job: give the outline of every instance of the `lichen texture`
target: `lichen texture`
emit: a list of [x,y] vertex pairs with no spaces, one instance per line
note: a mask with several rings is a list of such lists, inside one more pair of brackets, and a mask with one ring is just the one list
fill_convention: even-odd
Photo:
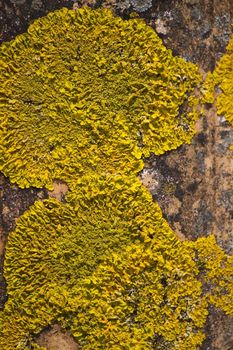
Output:
[[[233,36],[232,36],[228,45],[226,55],[225,53],[217,64],[216,68],[213,73],[209,73],[205,84],[206,86],[205,102],[214,102],[216,96],[216,103],[218,115],[223,115],[233,127]],[[217,92],[215,89],[217,86],[219,89]]]
[[[165,241],[167,236],[175,239],[175,236],[162,216],[161,211],[157,204],[153,203],[149,194],[139,181],[134,178],[113,177],[99,179],[95,177],[90,180],[85,179],[77,184],[78,190],[70,193],[65,204],[53,199],[38,202],[20,218],[15,232],[11,234],[7,249],[5,261],[5,274],[8,284],[9,301],[7,304],[0,323],[1,327],[0,348],[4,348],[8,344],[9,349],[14,348],[28,332],[39,331],[44,326],[56,318],[66,305],[66,300],[76,287],[80,280],[89,276],[100,262],[113,251],[117,251],[130,244],[150,241],[152,236],[161,237]],[[12,320],[12,311],[15,316],[15,321]]]
[[[232,36],[228,45],[226,54],[223,55],[219,61],[213,73],[209,72],[206,80],[204,85],[205,89],[204,96],[204,102],[211,103],[216,103],[217,110],[217,114],[224,117],[228,123],[230,123],[233,127],[233,63],[233,36]],[[229,148],[233,151],[233,144],[231,144]]]
[[[111,176],[81,179],[67,196],[67,203],[62,203],[54,199],[38,202],[19,219],[15,232],[11,233],[6,252],[5,267],[9,298],[4,310],[0,315],[0,348],[7,349],[36,349],[33,336],[49,324],[59,322],[63,329],[70,329],[75,339],[81,344],[83,349],[152,349],[155,343],[159,348],[194,350],[201,344],[204,338],[202,331],[208,313],[207,308],[210,303],[222,308],[229,314],[233,314],[231,305],[232,289],[230,282],[233,276],[232,260],[218,247],[213,237],[192,243],[180,241],[162,217],[161,211],[143,185],[133,177]],[[208,292],[203,290],[203,283],[214,286]]]
[[194,65],[172,55],[163,45],[161,40],[149,26],[137,19],[127,21],[114,17],[108,9],[95,11],[85,8],[78,11],[60,10],[36,21],[30,27],[28,32],[1,46],[0,51],[0,91],[1,95],[0,134],[1,141],[0,158],[0,169],[21,187],[40,187],[44,185],[51,189],[54,178],[68,182],[91,171],[95,173],[137,173],[143,167],[142,156],[148,156],[151,152],[161,154],[168,150],[176,148],[184,142],[189,142],[192,137],[196,114],[190,106],[190,113],[182,112],[184,104],[193,104],[193,98],[189,96],[200,79],[197,69]]
[[45,350],[37,344],[37,336],[45,328],[54,324],[63,330],[69,330],[82,350],[150,350],[197,350],[204,338],[203,328],[207,319],[209,305],[214,305],[232,316],[233,278],[233,260],[217,244],[213,235],[195,242],[181,241],[171,229],[151,195],[136,176],[143,165],[143,157],[152,153],[161,154],[191,140],[196,118],[194,88],[201,81],[196,66],[172,55],[164,46],[153,30],[137,19],[126,21],[114,17],[109,10],[93,10],[85,8],[77,11],[60,10],[36,21],[26,33],[0,48],[1,71],[0,80],[1,101],[0,128],[1,145],[0,166],[2,171],[21,187],[46,185],[50,189],[55,179],[65,181],[70,188],[63,202],[53,198],[37,202],[18,219],[15,231],[10,233],[6,250],[4,272],[8,287],[8,300],[0,316],[0,350]]
[[[59,322],[63,329],[70,329],[75,339],[81,344],[83,349],[153,349],[156,343],[158,348],[194,350],[201,344],[204,338],[202,331],[208,313],[207,309],[210,302],[222,308],[229,314],[233,314],[231,305],[233,268],[232,261],[217,245],[213,237],[195,242],[181,242],[170,229],[150,195],[135,178],[109,177],[76,183],[79,191],[73,191],[68,195],[66,205],[53,199],[37,203],[20,218],[15,232],[11,234],[6,254],[5,273],[8,284],[9,299],[4,310],[0,315],[0,347],[6,349],[26,349],[30,345],[32,349],[37,349],[32,337],[49,324]],[[203,290],[203,283],[214,286],[207,291]]]

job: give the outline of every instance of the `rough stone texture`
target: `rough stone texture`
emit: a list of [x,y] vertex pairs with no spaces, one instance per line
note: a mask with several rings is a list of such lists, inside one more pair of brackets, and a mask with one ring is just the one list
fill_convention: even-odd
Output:
[[[183,239],[193,239],[214,232],[220,245],[229,253],[233,254],[233,235],[232,231],[233,201],[232,174],[233,167],[231,155],[228,147],[233,141],[233,130],[222,116],[217,116],[215,107],[206,106],[203,118],[197,124],[197,134],[193,139],[190,145],[185,145],[160,157],[152,156],[146,162],[145,168],[140,175],[143,182],[149,189],[155,199],[161,207],[165,216],[178,235]],[[79,0],[75,1],[65,0],[0,0],[0,41],[7,40],[24,31],[32,20],[43,15],[56,8],[88,5],[93,7],[104,6],[112,8],[116,14],[128,18],[131,12],[136,10],[161,36],[166,46],[172,49],[174,53],[198,64],[204,75],[207,70],[212,70],[218,60],[224,52],[232,30],[231,25],[233,21],[233,0],[157,0],[149,1],[117,0]],[[25,190],[20,190],[15,186],[11,186],[3,176],[1,193],[2,203],[2,209],[0,237],[0,259],[3,259],[4,246],[6,241],[7,232],[14,227],[15,219],[34,202],[35,198],[46,196],[45,192],[33,189]],[[206,329],[207,338],[203,345],[201,350],[233,350],[233,320],[216,309],[211,308]],[[4,278],[0,276],[0,308],[6,298]],[[58,190],[58,195],[62,198],[64,188]],[[47,350],[53,350],[52,346],[47,343]]]
[[210,307],[209,312],[209,316],[207,321],[206,330],[207,337],[205,341],[204,341],[200,350],[233,350],[233,336],[232,317],[226,316],[222,311],[215,309],[217,308]]
[[[198,237],[212,233],[216,235],[219,244],[229,253],[233,254],[232,213],[233,203],[232,178],[233,160],[228,146],[233,142],[233,129],[227,125],[224,118],[218,116],[214,107],[210,109],[206,109],[204,118],[198,122],[197,127],[199,131],[192,141],[190,145],[183,146],[176,150],[159,157],[153,156],[146,163],[145,169],[142,172],[141,177],[144,184],[149,188],[155,199],[160,205],[164,214],[172,227],[178,234],[183,235],[189,239],[194,239]],[[151,180],[148,185],[148,178]]]
[[[133,10],[137,12],[141,13],[146,11],[152,7],[152,0],[130,0],[130,5],[131,5]],[[127,3],[127,0],[126,1]],[[119,2],[120,4],[120,1]]]
[[48,196],[52,198],[56,198],[58,200],[62,202],[65,202],[65,196],[69,189],[67,185],[64,182],[60,181],[54,181],[54,185],[53,183],[54,189],[52,191],[48,191]]
[[26,210],[38,199],[42,199],[47,197],[47,191],[43,189],[38,189],[32,188],[23,190],[18,188],[18,186],[10,184],[8,180],[2,175],[0,175],[0,311],[3,307],[4,303],[6,300],[6,284],[2,274],[3,270],[3,260],[5,245],[7,242],[7,237],[8,233],[14,229],[16,224],[17,218]]
[[72,337],[69,332],[62,332],[59,326],[55,324],[49,329],[42,332],[41,333],[36,340],[37,344],[50,350],[78,350],[81,348],[76,343]]
[[155,23],[155,27],[158,28],[158,20],[162,21],[167,30],[164,41],[168,47],[172,48],[173,52],[191,61],[199,64],[204,70],[210,70],[214,67],[216,60],[224,51],[231,32],[231,26],[233,15],[233,4],[232,0],[221,0],[223,1],[212,0],[172,1],[167,0],[163,1],[155,1],[156,4],[151,15],[152,18],[151,23]]
[[9,0],[0,0],[0,42],[7,41],[11,39],[17,35],[17,34],[25,32],[28,26],[33,20],[42,16],[53,10],[60,8],[65,6],[71,8],[73,4],[73,0]]
[[[162,37],[166,46],[172,49],[174,53],[200,65],[203,69],[208,70],[213,69],[217,58],[221,56],[224,51],[231,32],[231,26],[233,15],[233,0],[227,0],[157,0],[152,1],[153,6],[146,6],[146,11],[139,11],[134,8],[131,0],[103,0],[98,2],[104,6],[111,7],[118,14],[123,15],[126,19],[132,11],[143,12],[139,14],[154,28]],[[76,1],[83,5],[87,0]],[[149,5],[148,1],[143,2]]]

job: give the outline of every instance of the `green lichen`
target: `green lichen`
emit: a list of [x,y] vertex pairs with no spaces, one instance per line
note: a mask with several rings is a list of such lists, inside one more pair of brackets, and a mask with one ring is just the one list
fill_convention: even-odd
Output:
[[143,167],[142,156],[147,156],[152,152],[159,155],[190,141],[193,135],[196,113],[190,101],[190,111],[182,112],[181,108],[187,101],[200,79],[196,66],[172,55],[171,51],[164,47],[161,40],[152,29],[139,19],[124,21],[120,18],[114,17],[110,11],[102,9],[94,11],[86,7],[77,11],[62,9],[37,20],[30,27],[27,33],[21,35],[9,43],[4,43],[0,49],[0,91],[1,95],[0,134],[1,141],[0,158],[0,169],[21,187],[37,186],[51,188],[54,179],[69,181],[92,171],[99,174],[118,173],[137,173]]

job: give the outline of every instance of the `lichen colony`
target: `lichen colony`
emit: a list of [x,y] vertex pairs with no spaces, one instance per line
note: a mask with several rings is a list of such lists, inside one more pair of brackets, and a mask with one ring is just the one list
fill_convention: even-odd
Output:
[[142,155],[149,156],[150,152],[161,154],[191,140],[196,114],[192,108],[187,114],[180,112],[183,102],[193,104],[193,97],[188,97],[200,80],[196,66],[172,55],[163,45],[161,40],[152,29],[140,20],[125,21],[114,17],[108,9],[95,11],[85,8],[78,11],[60,10],[34,22],[30,27],[28,33],[18,36],[14,41],[2,44],[0,53],[1,125],[1,158],[0,169],[21,187],[35,186],[40,187],[44,185],[50,188],[54,179],[60,179],[68,182],[87,173],[136,173],[143,168]]
[[191,141],[197,116],[194,90],[201,80],[196,66],[172,55],[153,30],[138,18],[125,21],[112,15],[108,9],[93,10],[84,8],[77,11],[62,9],[34,22],[28,31],[0,48],[1,127],[0,170],[22,188],[31,186],[52,188],[54,180],[58,179],[66,182],[70,188],[64,203],[52,198],[37,202],[19,218],[15,231],[10,234],[6,251],[4,271],[8,286],[8,300],[0,316],[0,348],[6,350],[41,349],[34,338],[46,326],[57,322],[64,330],[69,329],[81,349],[140,349],[195,350],[204,340],[203,330],[211,303],[232,316],[233,272],[232,257],[227,256],[217,244],[213,236],[202,238],[194,242],[180,241],[162,216],[161,210],[136,176],[143,167],[143,159],[153,153],[159,155]]

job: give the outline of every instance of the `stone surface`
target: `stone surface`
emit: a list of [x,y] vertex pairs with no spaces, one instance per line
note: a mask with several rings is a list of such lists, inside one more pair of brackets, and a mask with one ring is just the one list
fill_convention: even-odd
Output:
[[42,332],[41,333],[38,337],[36,341],[37,344],[50,350],[77,350],[81,348],[76,343],[72,337],[69,332],[62,332],[59,326],[55,324],[49,329]]
[[4,41],[8,41],[17,35],[17,34],[25,32],[30,22],[31,22],[35,19],[44,15],[51,11],[65,6],[71,8],[74,2],[71,0],[13,0],[0,0],[0,43]]
[[[233,177],[232,175],[233,163],[232,155],[229,149],[229,145],[233,142],[233,128],[222,121],[221,117],[217,116],[215,107],[205,110],[205,115],[197,124],[198,133],[193,139],[190,145],[185,145],[176,150],[159,157],[154,156],[148,159],[145,167],[141,175],[142,180],[149,189],[157,202],[159,203],[165,216],[174,230],[179,234],[184,236],[189,239],[195,239],[198,237],[212,233],[216,235],[219,244],[229,253],[233,253],[232,215],[233,201],[233,193],[232,189]],[[149,173],[152,181],[149,186],[146,184],[145,175]]]
[[130,1],[133,8],[136,12],[144,12],[148,10],[152,7],[152,0],[132,0]]
[[18,217],[25,211],[38,199],[42,199],[48,197],[47,191],[43,189],[37,189],[33,188],[25,189],[19,189],[18,186],[10,184],[8,180],[4,176],[0,174],[0,310],[2,309],[7,298],[6,295],[6,284],[3,275],[3,260],[5,248],[7,241],[7,236],[10,231],[14,230],[16,223]]

